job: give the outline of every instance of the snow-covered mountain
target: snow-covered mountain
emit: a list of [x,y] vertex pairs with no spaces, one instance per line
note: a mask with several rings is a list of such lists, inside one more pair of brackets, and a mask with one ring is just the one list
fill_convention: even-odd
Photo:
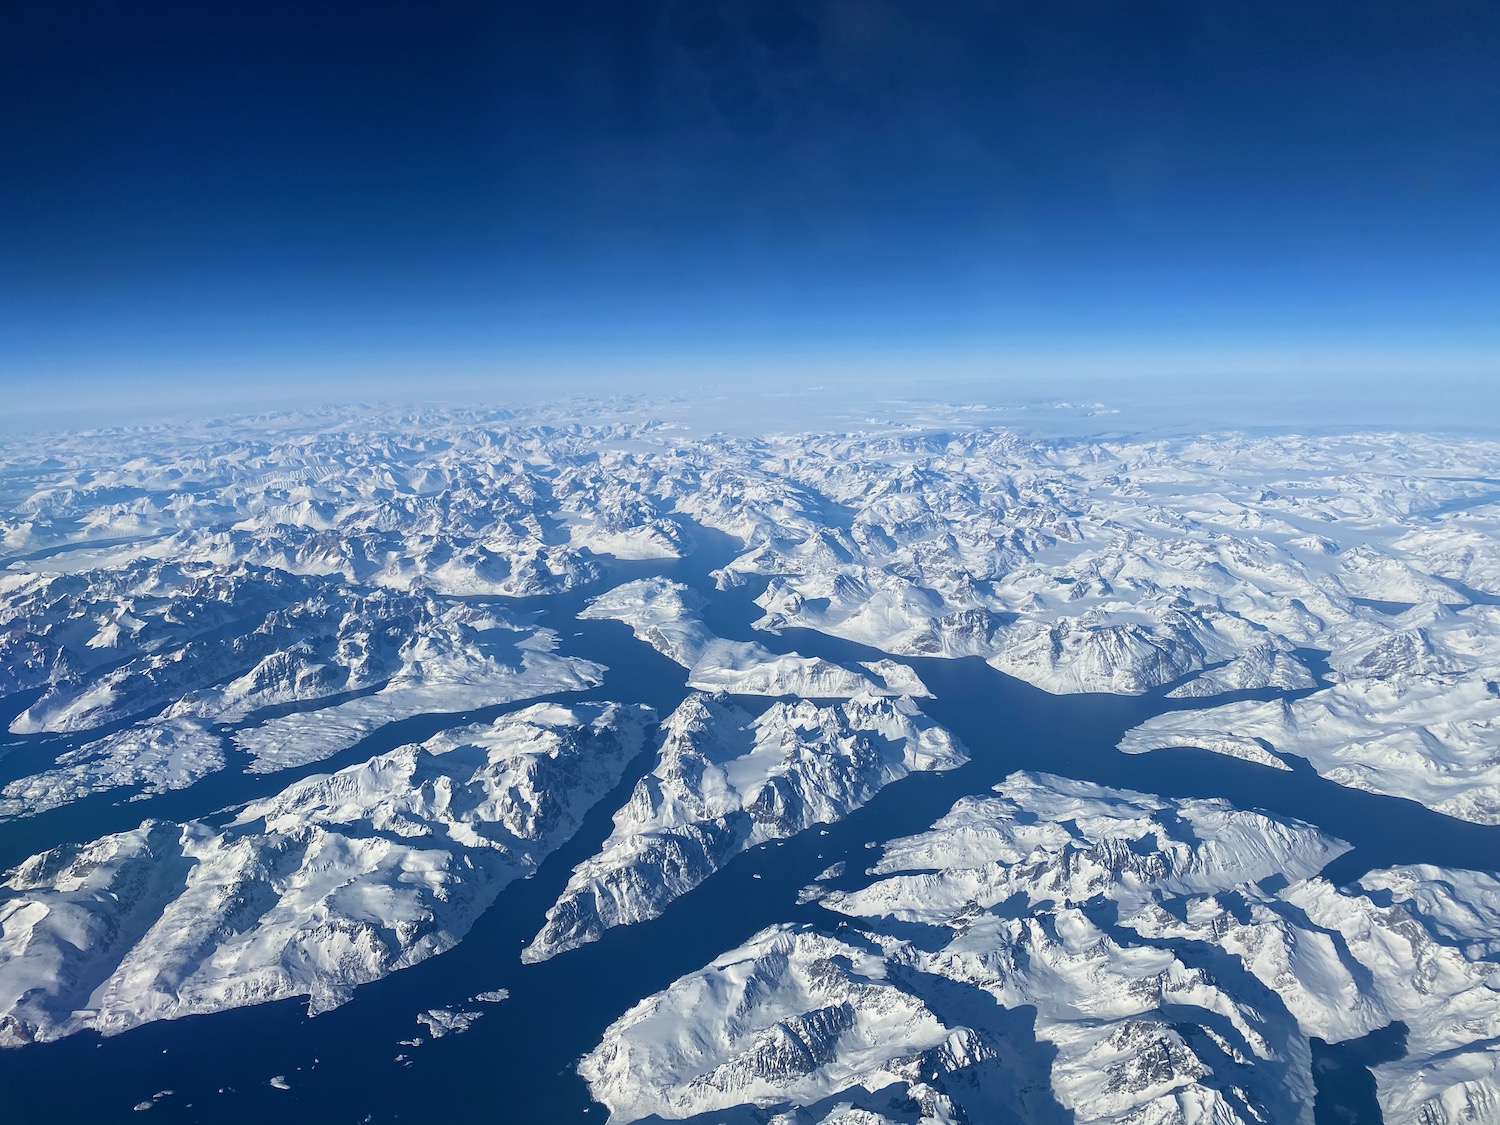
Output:
[[1457,610],[1427,602],[1390,619],[1390,630],[1336,648],[1330,661],[1336,682],[1295,701],[1241,702],[1201,711],[1176,712],[1155,716],[1126,734],[1119,748],[1133,754],[1171,746],[1199,747],[1285,769],[1284,753],[1307,759],[1324,777],[1358,789],[1414,799],[1452,816],[1487,824],[1500,823],[1500,606],[1478,605]]
[[[529,626],[471,598],[548,595],[599,581],[605,556],[671,559],[692,548],[694,521],[737,538],[744,548],[717,572],[721,586],[759,584],[760,628],[808,627],[899,655],[975,656],[1049,691],[1141,693],[1183,679],[1180,695],[1313,687],[1296,650],[1401,655],[1403,623],[1356,599],[1428,603],[1493,636],[1482,602],[1500,596],[1500,541],[1492,503],[1500,446],[1414,435],[1047,441],[961,427],[916,433],[899,425],[848,433],[694,437],[657,424],[579,423],[577,409],[559,419],[464,412],[290,418],[201,430],[58,436],[1,450],[0,698],[41,693],[12,719],[14,732],[85,732],[119,724],[199,718],[242,725],[262,710],[298,703],[298,711],[236,733],[231,745],[264,769],[305,763],[314,746],[346,746],[381,723],[433,710],[455,711],[597,682],[598,669],[548,653],[545,631],[516,651]],[[713,636],[684,585],[659,578],[627,583],[597,598],[590,614],[618,619],[689,669],[689,683],[701,689],[838,698],[870,689],[914,696],[921,685],[900,662],[841,665]],[[1396,792],[1417,775],[1376,763],[1349,772],[1350,781]],[[1486,817],[1489,797],[1452,795],[1457,814]],[[123,771],[124,785],[160,789],[171,774]],[[1405,749],[1445,771],[1453,762],[1414,743]],[[1442,677],[1444,665],[1429,661],[1405,674]],[[69,774],[61,790],[91,792],[93,783]],[[316,701],[348,707],[316,718]],[[51,786],[31,781],[16,796]]]
[[584,812],[618,782],[626,763],[643,749],[650,713],[609,703],[562,707],[543,703],[481,726],[457,728],[329,775],[310,776],[270,798],[248,804],[226,825],[146,821],[138,829],[44,852],[21,863],[0,886],[0,1046],[54,1039],[88,1027],[112,1034],[143,1023],[306,994],[313,1012],[337,1005],[356,987],[452,947],[509,881],[526,875],[575,831]]
[[[581,1070],[618,1121],[711,1112],[783,1125],[1035,1121],[1307,1121],[1315,1083],[1309,1036],[1339,1044],[1402,1022],[1405,1052],[1374,1067],[1386,1121],[1500,1121],[1495,1063],[1500,861],[1476,848],[1470,872],[1415,861],[1336,886],[1318,874],[1346,846],[1315,826],[1222,801],[1178,801],[1039,774],[1010,774],[1006,711],[981,686],[1000,683],[1067,751],[1073,707],[1125,708],[1090,693],[1141,697],[1110,736],[1126,754],[1192,746],[1285,770],[1302,758],[1329,780],[1489,826],[1500,819],[1500,442],[1412,433],[1047,439],[974,425],[966,409],[901,406],[835,433],[701,434],[623,402],[555,402],[526,412],[358,410],[7,439],[0,450],[0,839],[13,866],[0,885],[0,1043],[13,1046],[296,995],[326,1009],[355,987],[453,946],[504,888],[571,839],[576,849],[518,938],[531,965],[650,918],[670,942],[671,904],[761,842],[795,848],[917,771],[965,770],[927,783],[973,787],[930,832],[891,841],[865,876],[836,863],[813,886],[784,888],[788,913],[706,966],[672,965],[677,983],[619,1016]],[[635,784],[606,839],[574,840],[585,811],[621,783]],[[928,689],[973,683],[972,727]],[[493,982],[421,1004],[439,1024]],[[469,1033],[473,1042],[524,1009],[512,1001]],[[644,644],[682,669],[629,666]]]
[[[1308,1035],[1338,1043],[1400,1020],[1409,1027],[1407,1057],[1375,1069],[1386,1121],[1490,1120],[1500,1087],[1491,1039],[1500,1023],[1500,991],[1480,933],[1495,904],[1495,877],[1425,868],[1373,872],[1356,887],[1334,888],[1317,873],[1346,847],[1308,825],[1236,809],[1222,801],[1170,801],[1045,775],[1015,774],[987,797],[964,798],[926,833],[888,843],[863,889],[825,892],[821,903],[845,924],[774,926],[638,1004],[612,1025],[579,1070],[617,1125],[655,1114],[673,1119],[749,1105],[787,1112],[836,1099],[894,1119],[1239,1122],[1312,1121],[1313,1083]],[[1044,1049],[1017,1050],[1018,1026]],[[1463,891],[1478,899],[1477,914],[1461,915]]]
[[702,691],[720,691],[743,695],[790,695],[818,698],[844,698],[869,693],[923,697],[928,692],[908,666],[889,660],[860,663],[847,667],[818,658],[773,653],[758,643],[731,641],[715,636],[701,618],[704,597],[683,583],[657,578],[630,582],[593,599],[579,617],[618,620],[630,626],[637,637],[688,670],[688,685]]
[[628,803],[616,813],[613,832],[598,854],[578,866],[558,902],[548,911],[547,923],[522,956],[537,962],[598,938],[609,927],[655,919],[670,902],[698,886],[734,856],[767,841],[785,838],[814,826],[835,823],[887,785],[914,771],[953,769],[968,760],[964,750],[949,733],[920,714],[910,700],[862,695],[836,707],[777,703],[755,718],[722,697],[692,695],[662,724],[662,741],[655,766],[636,786]]

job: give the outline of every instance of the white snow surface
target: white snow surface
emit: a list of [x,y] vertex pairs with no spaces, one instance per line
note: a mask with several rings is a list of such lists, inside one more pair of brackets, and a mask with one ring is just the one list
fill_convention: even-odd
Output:
[[[1335,889],[1316,873],[1347,846],[1304,824],[1237,809],[1221,801],[1169,800],[1038,774],[1015,774],[988,796],[964,798],[928,832],[887,844],[864,889],[826,894],[821,905],[848,918],[848,928],[773,927],[623,1014],[579,1068],[616,1125],[653,1114],[674,1119],[745,1104],[786,1111],[824,1098],[850,1096],[852,1106],[874,1114],[893,1100],[868,1092],[905,1081],[908,1096],[939,1094],[974,1121],[1029,1116],[1016,1091],[1040,1087],[1079,1122],[1311,1122],[1313,1088],[1307,1035],[1342,1042],[1401,1019],[1410,1028],[1406,1058],[1376,1068],[1379,1098],[1387,1121],[1485,1120],[1500,1093],[1491,1044],[1500,1025],[1500,976],[1487,956],[1499,897],[1494,876],[1424,867],[1372,872],[1355,888]],[[1000,1011],[1034,1011],[1032,1034],[1049,1049],[1027,1063]]]
[[[1092,905],[1111,900],[1125,918],[1164,899],[1199,895],[1289,871],[1295,878],[1316,870],[1342,847],[1308,827],[1234,810],[1221,802],[1170,802],[1045,776],[1020,774],[1007,779],[996,796],[964,799],[929,833],[889,844],[875,872],[883,876],[862,892],[831,892],[822,905],[847,915],[859,928],[826,933],[804,927],[773,927],[622,1015],[579,1069],[616,1124],[655,1114],[673,1118],[745,1104],[777,1108],[922,1080],[977,1121],[1026,1114],[1017,1091],[1039,1086],[1080,1121],[1252,1122],[1258,1119],[1310,1121],[1312,1083],[1307,1042],[1286,1012],[1265,1014],[1204,968],[1107,926]],[[996,1012],[1033,1006],[1036,1037],[1054,1052],[1050,1065],[1016,1058]],[[1222,1052],[1246,1064],[1219,1075]],[[965,995],[989,996],[988,1005],[959,999]],[[908,939],[913,921],[928,936]]]
[[9,782],[0,791],[0,821],[35,815],[91,795],[126,788],[137,790],[137,798],[186,787],[226,766],[225,739],[200,717],[167,713],[158,719],[130,727],[59,755],[53,768]]
[[714,635],[702,619],[703,596],[684,584],[663,578],[650,578],[630,582],[593,599],[581,617],[617,620],[629,625],[637,637],[688,670],[688,685],[702,691],[752,695],[847,698],[867,693],[918,696],[929,694],[908,666],[887,660],[846,667],[818,658],[774,653],[757,643],[731,641]]
[[[30,621],[34,613],[66,633],[81,599],[101,596],[98,589],[128,588],[130,612],[116,611],[112,621],[135,620],[140,644],[97,675],[84,664],[70,665],[66,648],[57,658],[70,673],[57,677],[9,724],[13,734],[79,733],[126,721],[130,726],[60,755],[53,767],[8,783],[0,794],[0,819],[32,815],[93,794],[125,789],[138,797],[186,787],[238,758],[253,772],[268,772],[315,762],[348,748],[382,725],[423,713],[462,711],[597,685],[605,670],[593,661],[557,654],[555,634],[515,619],[502,609],[386,590],[359,592],[337,583],[242,567],[225,572],[199,564],[133,563],[120,575],[61,576],[33,583],[12,607]],[[243,631],[225,625],[246,612]],[[232,726],[227,738],[213,727]]]
[[[736,541],[715,581],[758,589],[759,629],[810,628],[900,657],[975,657],[1046,692],[1170,693],[1192,705],[1131,730],[1122,750],[1195,745],[1283,769],[1297,755],[1330,779],[1490,825],[1499,823],[1500,444],[1482,438],[1402,433],[1035,438],[973,424],[984,413],[926,403],[825,433],[704,434],[640,419],[641,404],[557,403],[529,411],[367,409],[11,438],[0,444],[0,693],[14,746],[59,753],[0,791],[0,818],[34,815],[89,796],[151,797],[227,768],[280,769],[348,748],[382,724],[427,711],[454,711],[597,684],[602,671],[511,602],[600,584],[610,555],[650,561],[685,554],[706,529]],[[713,1083],[615,1089],[621,1107],[758,1102],[783,1125],[1023,1118],[1002,1090],[1040,1089],[1084,1120],[1298,1120],[1308,1087],[1299,1035],[1350,1038],[1400,1018],[1411,1026],[1409,1056],[1376,1071],[1387,1120],[1497,1121],[1493,875],[1408,865],[1335,889],[1310,867],[1338,845],[1287,821],[1032,778],[955,810],[951,839],[1000,850],[983,859],[908,840],[886,851],[930,849],[935,867],[884,867],[870,887],[821,900],[853,911],[836,936],[795,929],[745,947],[778,998],[759,1014],[749,987],[741,1036],[673,1074],[718,1074]],[[297,783],[261,806],[274,822],[161,821],[26,860],[0,890],[0,1038],[11,1043],[295,994],[334,1004],[355,984],[446,947],[506,880],[529,871],[604,790],[615,752],[597,755],[598,777],[567,753],[503,758],[430,743],[411,762],[446,778],[420,800],[379,789],[408,768],[380,755],[319,796]],[[678,661],[702,689],[865,701],[923,691],[904,664],[830,664],[712,635],[686,590],[662,580],[608,590],[595,604]],[[994,1051],[995,1020],[1033,1005],[1050,1063]],[[753,792],[766,764],[747,747],[703,767],[725,794]],[[898,1091],[878,1104],[834,1074],[846,1033],[873,1077]],[[707,823],[649,813],[611,837],[681,841]],[[846,1011],[868,981],[903,993],[891,1024]],[[507,831],[425,801],[479,786]],[[657,910],[624,849],[619,917]],[[771,823],[791,829],[803,814],[770,786]],[[915,941],[897,915],[925,909],[933,927]],[[823,814],[874,783],[856,771]],[[807,1117],[785,1105],[791,1091],[821,1099]],[[474,778],[512,777],[503,800]],[[753,818],[760,797],[724,813]],[[1270,700],[1212,703],[1231,691]]]
[[966,750],[945,730],[920,713],[911,700],[862,695],[836,706],[819,707],[808,701],[774,704],[756,719],[723,696],[690,695],[663,724],[661,745],[654,769],[637,783],[627,804],[616,813],[613,831],[596,855],[578,865],[541,931],[523,953],[523,960],[539,961],[599,938],[609,927],[652,920],[677,898],[695,888],[736,855],[765,842],[785,838],[812,827],[837,822],[884,787],[914,771],[953,769],[968,760]]
[[[317,745],[347,746],[377,724],[428,709],[456,709],[596,680],[598,669],[526,641],[531,626],[458,597],[508,598],[571,590],[602,576],[596,553],[667,559],[692,547],[695,523],[737,538],[744,548],[716,574],[723,587],[763,580],[761,629],[805,626],[901,655],[976,656],[1047,691],[1141,693],[1176,684],[1178,696],[1311,687],[1298,648],[1320,648],[1351,665],[1374,649],[1417,662],[1403,672],[1396,745],[1367,735],[1294,748],[1335,780],[1434,802],[1455,815],[1488,821],[1497,809],[1484,758],[1484,706],[1449,715],[1436,701],[1455,673],[1481,691],[1500,680],[1492,655],[1454,672],[1409,645],[1413,626],[1356,600],[1427,603],[1493,639],[1500,586],[1500,443],[1414,433],[1045,439],[974,427],[968,407],[924,406],[920,422],[867,420],[848,432],[694,436],[668,424],[623,421],[609,404],[557,403],[516,419],[497,411],[327,411],[207,425],[12,439],[0,458],[0,697],[41,692],[11,725],[14,733],[71,733],[189,717],[238,726],[228,762],[267,770],[307,761]],[[690,668],[690,682],[704,690],[842,697],[865,691],[919,694],[909,672],[892,663],[845,667],[712,636],[673,584],[659,579],[606,593],[591,612],[618,616]],[[173,758],[157,736],[154,766],[123,767],[105,746],[92,766],[74,760],[10,793],[22,806],[44,790],[78,796],[118,787],[133,796],[191,783],[214,757]],[[1337,689],[1368,712],[1386,705],[1351,666]],[[1218,732],[1217,746],[1270,762],[1276,757],[1254,740]],[[312,721],[320,704],[349,708]]]
[[967,1058],[978,1043],[946,1026],[921,999],[887,980],[887,965],[879,949],[794,927],[776,927],[758,934],[747,943],[632,1008],[607,1030],[604,1043],[578,1065],[595,1098],[609,1105],[611,1123],[634,1121],[653,1114],[675,1119],[735,1106],[815,1102],[858,1083],[873,1087],[916,1077],[938,1057]]
[[543,652],[518,650],[518,664],[509,664],[484,657],[471,661],[444,663],[433,660],[423,661],[414,673],[401,675],[373,694],[308,712],[295,712],[240,731],[233,738],[238,747],[250,755],[247,772],[267,773],[315,762],[346,750],[380,727],[413,716],[436,713],[458,713],[559,692],[584,690],[602,683],[604,667],[590,661]]
[[1410,798],[1451,816],[1487,824],[1500,823],[1500,606],[1476,605],[1459,612],[1428,602],[1392,619],[1393,631],[1341,647],[1332,660],[1337,682],[1295,701],[1240,702],[1200,711],[1178,711],[1155,716],[1128,732],[1119,745],[1126,753],[1142,753],[1165,747],[1192,746],[1284,768],[1287,753],[1304,758],[1323,776],[1352,788]]
[[314,1013],[342,1003],[355,987],[451,948],[506,884],[527,874],[575,831],[585,811],[618,782],[624,767],[644,746],[650,710],[613,704],[538,704],[486,724],[456,728],[339,771],[300,780],[273,797],[249,803],[226,826],[156,821],[85,844],[60,847],[27,859],[0,883],[0,1046],[54,1039],[90,1027],[111,1035],[142,1023],[303,995]]
[[483,1010],[450,1008],[435,1008],[419,1014],[416,1018],[417,1023],[425,1027],[428,1037],[435,1040],[451,1035],[461,1034],[469,1030],[484,1014]]

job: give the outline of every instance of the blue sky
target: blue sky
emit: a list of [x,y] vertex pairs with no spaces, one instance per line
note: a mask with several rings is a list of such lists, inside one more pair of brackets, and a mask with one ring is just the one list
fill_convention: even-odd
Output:
[[908,364],[914,380],[950,369],[1175,369],[1442,372],[1492,370],[1500,341],[1500,10],[1488,2],[1218,4],[849,0],[676,2],[288,4],[16,0],[0,17],[0,378],[14,401],[213,385],[390,385],[437,391],[456,381],[506,386],[576,372],[608,381],[732,358],[738,368],[847,370],[872,354]]

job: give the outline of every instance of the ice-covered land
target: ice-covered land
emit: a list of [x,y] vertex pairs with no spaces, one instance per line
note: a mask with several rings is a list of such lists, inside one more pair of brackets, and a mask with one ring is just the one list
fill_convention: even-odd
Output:
[[914,771],[953,769],[968,760],[963,747],[945,730],[921,714],[910,700],[861,695],[838,706],[818,707],[809,702],[776,703],[756,719],[725,698],[692,695],[663,723],[661,745],[654,769],[637,783],[628,803],[615,814],[614,830],[598,854],[579,865],[523,959],[537,962],[598,938],[607,928],[657,918],[670,902],[695,888],[737,854],[767,841],[782,839],[816,825],[835,823],[887,785]]
[[[425,713],[462,711],[596,685],[603,671],[596,662],[556,654],[550,631],[526,624],[500,607],[473,605],[435,595],[351,588],[342,583],[238,566],[226,569],[207,564],[134,562],[117,572],[35,577],[7,590],[0,613],[10,631],[0,635],[0,648],[55,646],[50,668],[24,684],[40,696],[9,723],[12,734],[80,734],[132,724],[63,753],[51,769],[12,781],[0,793],[0,817],[27,815],[97,792],[126,789],[145,794],[184,787],[227,764],[226,749],[255,772],[267,772],[329,758],[386,723]],[[123,637],[119,622],[129,621],[132,635]],[[99,620],[108,622],[78,645]]]
[[[1145,696],[1123,752],[1192,746],[1284,769],[1301,758],[1330,780],[1491,826],[1500,818],[1500,443],[1409,433],[1041,439],[974,425],[961,409],[819,433],[705,434],[567,403],[515,417],[497,411],[355,411],[9,440],[0,450],[0,841],[13,844],[0,892],[0,1043],[14,1045],[297,995],[324,1009],[361,984],[452,946],[510,881],[532,874],[619,782],[636,783],[605,840],[576,841],[578,862],[524,956],[536,962],[660,915],[744,849],[835,823],[914,771],[991,764],[1004,747],[959,743],[920,709],[957,659],[969,657],[1048,693]],[[834,863],[788,917],[620,1016],[583,1068],[618,1121],[755,1107],[777,1125],[1064,1118],[1082,1121],[1308,1121],[1311,1036],[1342,1042],[1402,1021],[1407,1053],[1375,1069],[1387,1121],[1500,1121],[1496,1068],[1500,887],[1495,874],[1408,863],[1335,887],[1318,873],[1344,846],[1314,826],[1213,801],[1175,801],[1028,773],[960,801],[932,832],[889,842],[865,884]],[[678,665],[661,721],[621,694],[586,639],[616,630],[613,620]],[[830,637],[868,646],[856,661],[799,653]],[[97,809],[138,828],[70,830]],[[429,715],[421,736],[387,729]],[[477,727],[468,711],[513,709]],[[518,1011],[512,1000],[477,1035]]]
[[632,581],[594,599],[580,617],[617,620],[629,625],[637,637],[688,670],[688,685],[702,691],[720,691],[743,695],[792,695],[817,698],[844,698],[869,693],[888,695],[923,696],[929,693],[908,666],[889,660],[859,663],[848,668],[822,659],[789,654],[776,655],[758,643],[729,641],[714,635],[701,618],[704,597],[683,583],[656,578]]
[[0,791],[0,820],[32,816],[97,793],[131,789],[140,798],[188,786],[226,766],[225,738],[200,717],[168,714],[60,753],[53,767],[8,783]]
[[[873,424],[847,433],[695,436],[657,423],[593,422],[577,407],[559,419],[472,412],[307,416],[181,431],[122,431],[12,443],[0,456],[0,697],[27,701],[11,723],[14,733],[144,728],[72,755],[44,778],[18,778],[1,798],[5,814],[112,788],[131,796],[188,784],[225,761],[264,770],[299,764],[396,719],[433,710],[455,711],[598,682],[598,666],[551,650],[555,641],[492,599],[553,594],[601,581],[607,557],[673,558],[692,548],[695,524],[729,534],[742,546],[716,575],[722,587],[754,584],[762,629],[811,628],[900,655],[975,656],[1048,691],[1139,693],[1175,683],[1178,697],[1315,686],[1300,649],[1329,652],[1342,682],[1306,706],[1339,716],[1328,733],[1277,740],[1274,717],[1211,714],[1190,736],[1272,762],[1256,738],[1305,757],[1336,780],[1437,802],[1456,815],[1488,820],[1500,803],[1485,755],[1497,599],[1500,595],[1500,444],[1410,434],[1049,441],[964,426],[963,412],[949,412],[947,428]],[[870,689],[914,696],[922,685],[897,660],[845,666],[714,636],[692,600],[701,593],[663,579],[626,583],[597,597],[590,614],[617,618],[686,668],[700,689],[839,698]],[[1389,701],[1402,711],[1399,739],[1342,717],[1348,706],[1375,717]],[[226,743],[203,726],[233,725]]]
[[816,1121],[794,1108],[848,1100],[870,1120],[1075,1120],[1081,1122],[1312,1122],[1313,1087],[1308,1035],[1341,1042],[1400,1020],[1409,1028],[1407,1057],[1375,1069],[1386,1121],[1489,1120],[1500,1101],[1500,1066],[1490,1044],[1500,1027],[1500,988],[1462,897],[1475,893],[1484,920],[1495,907],[1495,878],[1423,868],[1373,872],[1354,888],[1334,888],[1317,873],[1346,847],[1308,825],[1235,809],[1223,801],[1170,801],[1045,775],[1015,774],[988,796],[964,798],[926,833],[887,844],[867,886],[822,900],[846,924],[774,926],[624,1013],[579,1068],[616,1125],[654,1115],[676,1119],[746,1105],[787,1112],[786,1121]]
[[88,1027],[114,1034],[142,1023],[303,995],[314,1012],[338,1005],[356,987],[452,947],[509,881],[526,875],[575,832],[585,811],[617,784],[626,764],[643,749],[651,715],[645,708],[609,704],[539,704],[484,725],[457,728],[328,775],[311,776],[264,800],[250,802],[227,825],[146,821],[138,829],[44,852],[21,863],[0,886],[0,1046],[54,1039]]
[[1195,746],[1285,769],[1284,753],[1307,759],[1324,777],[1350,787],[1414,799],[1449,815],[1488,824],[1500,823],[1500,605],[1478,605],[1459,609],[1428,601],[1390,618],[1390,629],[1370,636],[1361,631],[1335,648],[1331,661],[1335,683],[1294,701],[1248,702],[1156,716],[1127,733],[1119,748],[1133,754],[1171,746]]
[[482,1010],[469,1009],[440,1008],[429,1010],[417,1016],[417,1022],[426,1029],[429,1038],[438,1039],[467,1032],[484,1014]]

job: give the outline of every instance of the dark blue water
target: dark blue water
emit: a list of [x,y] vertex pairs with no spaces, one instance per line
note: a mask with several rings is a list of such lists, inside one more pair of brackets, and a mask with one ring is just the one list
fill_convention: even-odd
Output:
[[1310,1039],[1313,1071],[1317,1081],[1317,1094],[1314,1107],[1316,1125],[1358,1125],[1381,1120],[1376,1085],[1371,1069],[1381,1063],[1397,1061],[1405,1055],[1408,1027],[1398,1021],[1359,1038],[1332,1045],[1317,1037]]
[[[576,837],[544,863],[534,878],[509,886],[456,950],[358,990],[351,1003],[311,1020],[298,1000],[153,1025],[107,1040],[88,1033],[54,1044],[0,1053],[0,1121],[95,1122],[128,1119],[234,1123],[275,1118],[337,1122],[475,1119],[522,1123],[603,1121],[572,1066],[624,1009],[772,923],[798,920],[838,925],[814,904],[795,906],[796,891],[837,859],[848,860],[847,886],[861,882],[870,842],[924,830],[961,796],[985,790],[1017,769],[1032,769],[1173,796],[1218,797],[1311,822],[1356,845],[1328,871],[1340,881],[1391,863],[1428,862],[1461,867],[1500,868],[1500,830],[1443,817],[1417,804],[1341,788],[1304,767],[1287,773],[1189,749],[1126,757],[1113,748],[1126,729],[1155,714],[1196,704],[1164,698],[1168,687],[1141,697],[1053,696],[996,672],[979,660],[907,660],[938,696],[923,706],[966,743],[974,760],[951,773],[914,775],[886,789],[839,825],[747,853],[651,923],[612,930],[602,940],[539,965],[523,966],[518,958],[577,863],[595,851],[649,754],[635,762],[620,786],[595,808]],[[38,836],[82,838],[137,823],[143,814],[178,818],[278,790],[292,777],[338,767],[458,722],[489,717],[524,703],[458,716],[425,716],[386,728],[328,762],[263,778],[221,774],[185,791],[122,808],[102,804],[0,828],[0,857],[26,854]],[[599,659],[611,669],[599,690],[561,695],[646,703],[665,714],[685,696],[684,673],[614,623],[572,621],[589,590],[524,605],[562,633],[564,650]],[[709,623],[722,635],[843,662],[885,655],[817,633],[792,630],[780,638],[752,632],[754,587],[713,594]],[[498,987],[512,991],[468,1032],[410,1050],[397,1043],[420,1032],[414,1016],[427,1008],[462,1004],[475,993]],[[1319,1121],[1375,1121],[1357,1078],[1364,1065],[1357,1053],[1321,1067]],[[699,551],[683,562],[618,566],[609,581],[668,572],[711,593],[707,572],[734,552],[726,537],[702,532]],[[1064,1110],[1050,1103],[1019,1107],[1032,1122],[1066,1121]],[[133,1104],[171,1088],[144,1119],[131,1115]],[[1036,1051],[1036,1077],[1045,1092],[1045,1052]],[[287,1075],[291,1090],[271,1088],[272,1075]],[[1275,692],[1245,692],[1226,698],[1273,698]]]

